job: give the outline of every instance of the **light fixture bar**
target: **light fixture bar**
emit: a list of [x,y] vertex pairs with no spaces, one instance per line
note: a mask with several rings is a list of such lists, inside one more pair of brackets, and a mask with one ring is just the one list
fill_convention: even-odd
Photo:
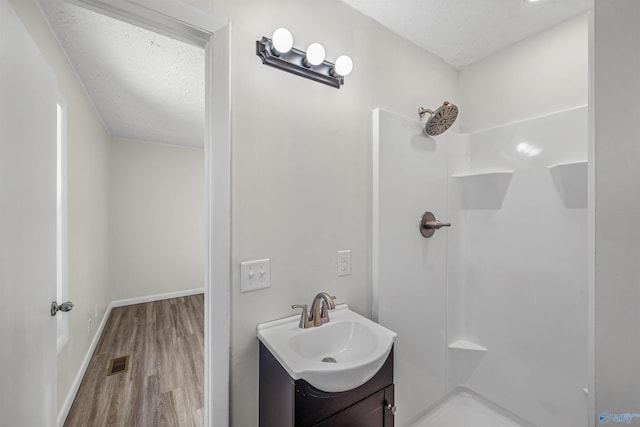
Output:
[[264,64],[334,87],[338,89],[344,84],[344,76],[332,75],[332,71],[336,65],[325,60],[320,64],[307,67],[304,64],[306,52],[293,48],[289,51],[278,56],[274,55],[272,49],[272,40],[263,36],[262,39],[256,42],[256,53],[261,59]]

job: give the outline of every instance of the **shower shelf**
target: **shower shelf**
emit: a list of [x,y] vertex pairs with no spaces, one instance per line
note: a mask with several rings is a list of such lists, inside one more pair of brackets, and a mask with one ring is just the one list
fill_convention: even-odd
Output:
[[451,176],[457,184],[459,196],[460,207],[464,209],[500,209],[502,204],[514,172],[513,170],[497,170],[480,173],[453,175]]
[[476,343],[470,341],[464,340],[458,340],[448,345],[448,349],[462,350],[466,350],[483,352],[487,352],[488,350],[487,348]]
[[587,208],[587,174],[588,161],[578,161],[576,162],[562,163],[551,165],[548,168],[552,176],[555,185],[564,203],[567,208]]
[[448,344],[450,361],[452,368],[452,380],[457,384],[463,384],[468,381],[487,354],[488,350],[486,347],[471,341],[465,340],[458,340]]

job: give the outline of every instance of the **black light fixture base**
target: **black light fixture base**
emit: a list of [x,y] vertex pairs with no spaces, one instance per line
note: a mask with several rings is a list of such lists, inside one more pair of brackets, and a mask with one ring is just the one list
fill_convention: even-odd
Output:
[[338,89],[344,84],[344,77],[331,75],[334,68],[334,64],[325,60],[319,65],[308,67],[304,65],[305,54],[306,53],[293,47],[289,52],[276,56],[273,52],[271,39],[264,37],[256,43],[256,55],[259,56],[264,64],[334,87]]

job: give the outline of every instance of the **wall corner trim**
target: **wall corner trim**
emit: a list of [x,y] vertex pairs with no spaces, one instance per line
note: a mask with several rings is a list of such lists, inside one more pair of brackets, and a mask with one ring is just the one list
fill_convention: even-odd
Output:
[[204,293],[204,288],[194,289],[181,291],[171,292],[159,294],[123,299],[115,300],[111,302],[110,307],[111,308],[137,304],[150,302],[193,295],[200,294]]

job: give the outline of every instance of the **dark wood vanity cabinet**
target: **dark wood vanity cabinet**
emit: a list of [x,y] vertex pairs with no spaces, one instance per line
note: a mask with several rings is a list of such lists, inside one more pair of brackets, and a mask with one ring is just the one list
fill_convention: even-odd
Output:
[[260,342],[259,407],[259,427],[394,427],[394,413],[393,356],[393,349],[377,374],[366,383],[352,390],[334,393],[318,390],[305,381],[292,379],[286,371],[264,345]]

